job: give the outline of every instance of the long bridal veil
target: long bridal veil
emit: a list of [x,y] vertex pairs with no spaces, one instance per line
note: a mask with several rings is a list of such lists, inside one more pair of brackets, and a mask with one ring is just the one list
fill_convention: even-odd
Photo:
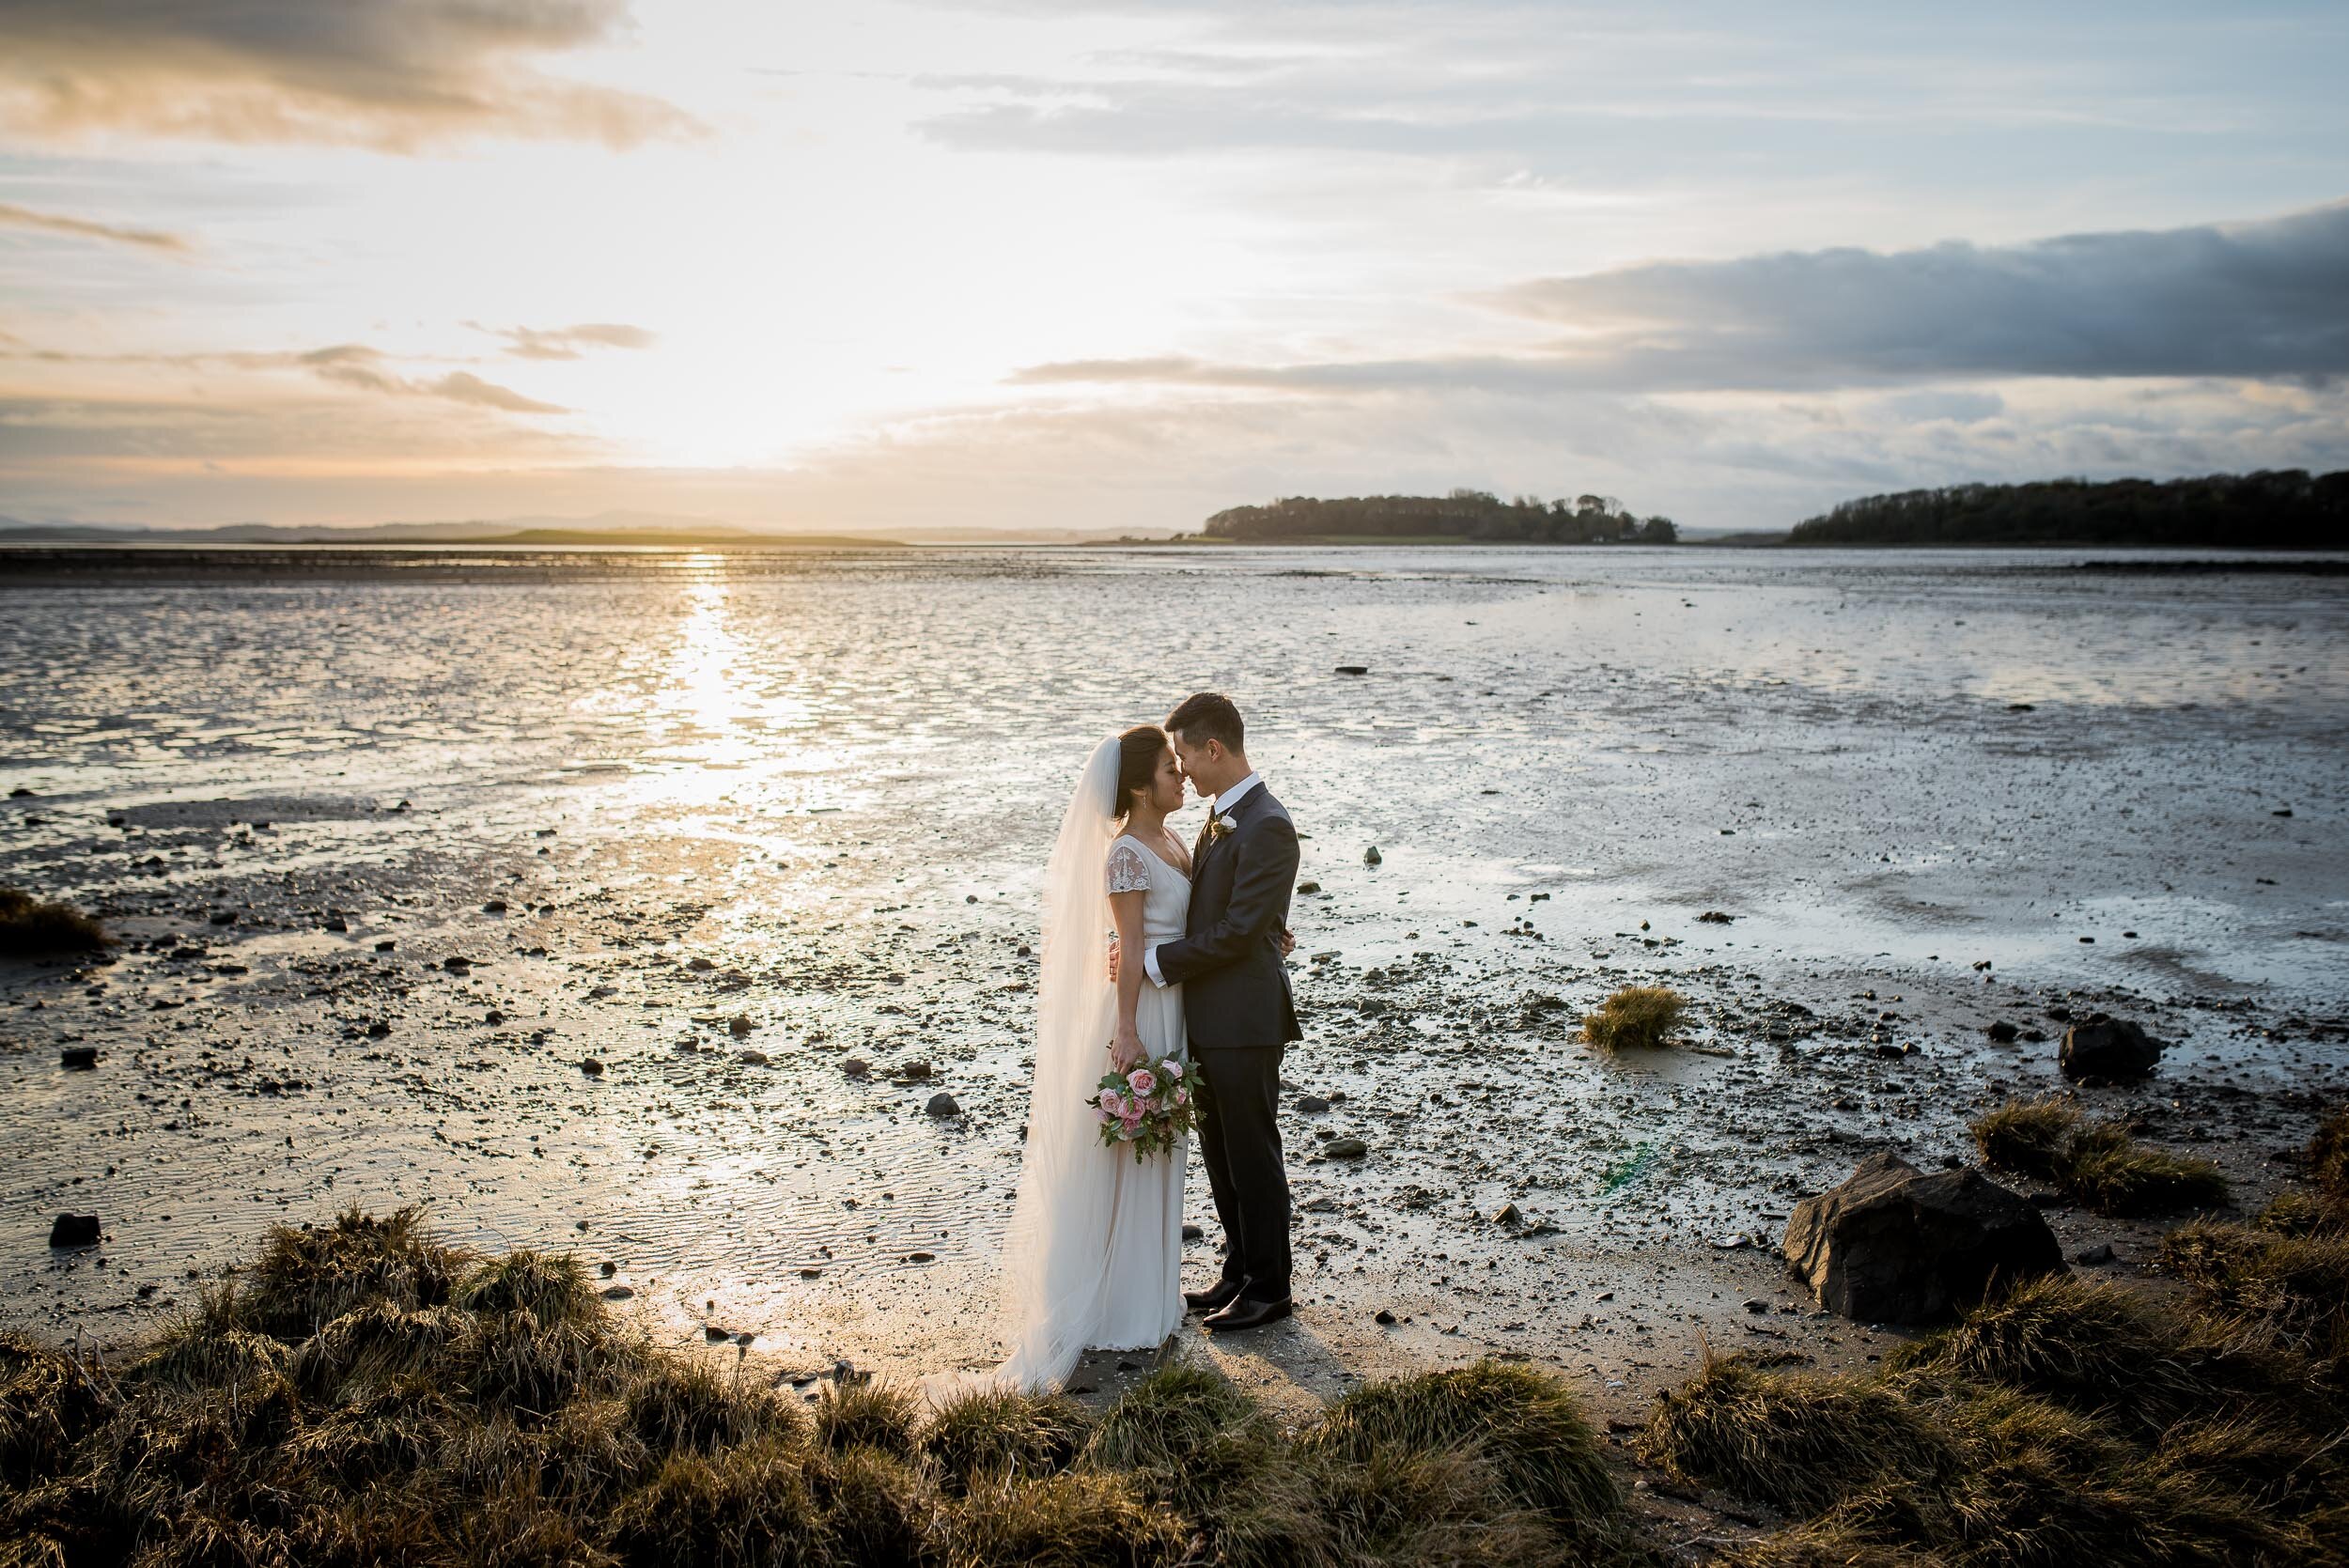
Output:
[[1107,1066],[1107,1050],[1115,1028],[1115,995],[1106,979],[1110,918],[1105,881],[1107,854],[1113,838],[1120,742],[1112,736],[1092,752],[1074,790],[1048,864],[1045,881],[1034,1071],[1021,1175],[1004,1253],[1003,1296],[1015,1349],[994,1376],[1000,1382],[1026,1388],[1056,1386],[1074,1369],[1090,1330],[1101,1320],[1111,1281],[1108,1264],[1116,1184],[1087,1104]]

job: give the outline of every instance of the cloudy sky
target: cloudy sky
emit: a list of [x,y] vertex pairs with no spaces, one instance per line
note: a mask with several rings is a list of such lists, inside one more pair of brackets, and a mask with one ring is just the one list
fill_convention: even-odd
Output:
[[1597,490],[1702,527],[1781,526],[1846,495],[1959,480],[2349,464],[2349,8],[2337,4],[1595,5],[1467,0],[1417,4],[804,4],[792,0],[0,0],[0,515],[39,520],[366,522],[658,510],[787,529],[943,525],[1187,529],[1214,508],[1277,496],[1482,488],[1551,495]]

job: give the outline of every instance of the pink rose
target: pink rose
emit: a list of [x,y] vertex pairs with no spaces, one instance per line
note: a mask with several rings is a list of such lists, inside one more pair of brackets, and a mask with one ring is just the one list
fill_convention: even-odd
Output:
[[1177,1108],[1189,1105],[1190,1097],[1186,1089],[1178,1088],[1174,1092],[1173,1102]]
[[1126,1134],[1130,1137],[1139,1131],[1142,1126],[1142,1117],[1138,1114],[1128,1115],[1123,1120],[1123,1125]]
[[1114,1090],[1104,1089],[1099,1092],[1097,1103],[1102,1110],[1108,1114],[1117,1114],[1121,1107],[1121,1098]]
[[1167,1059],[1161,1065],[1164,1076],[1169,1079],[1179,1079],[1183,1075],[1183,1065],[1178,1060]]
[[1149,1069],[1137,1067],[1127,1075],[1127,1082],[1136,1096],[1146,1097],[1156,1091],[1159,1082]]

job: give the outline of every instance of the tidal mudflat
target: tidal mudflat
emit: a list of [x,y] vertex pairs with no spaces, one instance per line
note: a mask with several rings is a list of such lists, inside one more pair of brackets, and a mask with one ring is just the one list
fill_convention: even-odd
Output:
[[[2150,1084],[2083,1096],[2153,1142],[2218,1160],[2252,1207],[2349,1079],[2349,849],[2341,830],[2349,706],[2349,582],[2286,571],[2085,571],[2065,552],[1724,552],[1678,551],[1072,551],[793,555],[140,559],[135,569],[0,568],[1,882],[81,904],[123,939],[110,964],[0,967],[0,1322],[59,1343],[124,1344],[185,1306],[269,1224],[422,1202],[436,1231],[469,1247],[574,1249],[624,1307],[677,1341],[729,1338],[801,1387],[839,1360],[910,1375],[991,1359],[990,1270],[1017,1168],[1040,862],[1085,747],[1203,686],[1231,691],[1252,720],[1252,753],[1307,831],[1295,969],[1309,1038],[1289,1056],[1301,1318],[1215,1353],[1244,1384],[1327,1395],[1363,1376],[1497,1354],[1556,1368],[1626,1413],[1686,1373],[1698,1336],[1854,1365],[1892,1337],[1814,1313],[1774,1256],[1790,1206],[1885,1146],[1923,1166],[1970,1157],[1965,1121],[2002,1099],[2058,1088],[2054,1042],[2070,1016],[2125,1015],[2174,1044]],[[1599,1057],[1572,1038],[1579,1015],[1621,984],[1669,984],[1693,1003],[1681,1048]],[[2144,1267],[2154,1229],[2053,1207],[2067,1250],[2111,1245],[2110,1272]],[[100,1250],[51,1252],[48,1226],[63,1209],[101,1216]]]

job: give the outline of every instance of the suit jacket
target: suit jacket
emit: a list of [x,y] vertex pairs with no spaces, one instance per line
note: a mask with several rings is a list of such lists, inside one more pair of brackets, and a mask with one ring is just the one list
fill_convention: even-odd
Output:
[[1266,1048],[1301,1038],[1285,963],[1280,950],[1299,859],[1296,829],[1284,808],[1261,783],[1231,808],[1235,830],[1209,842],[1204,831],[1194,852],[1192,888],[1184,937],[1157,947],[1158,967],[1166,983],[1183,985],[1187,1032],[1194,1048]]

